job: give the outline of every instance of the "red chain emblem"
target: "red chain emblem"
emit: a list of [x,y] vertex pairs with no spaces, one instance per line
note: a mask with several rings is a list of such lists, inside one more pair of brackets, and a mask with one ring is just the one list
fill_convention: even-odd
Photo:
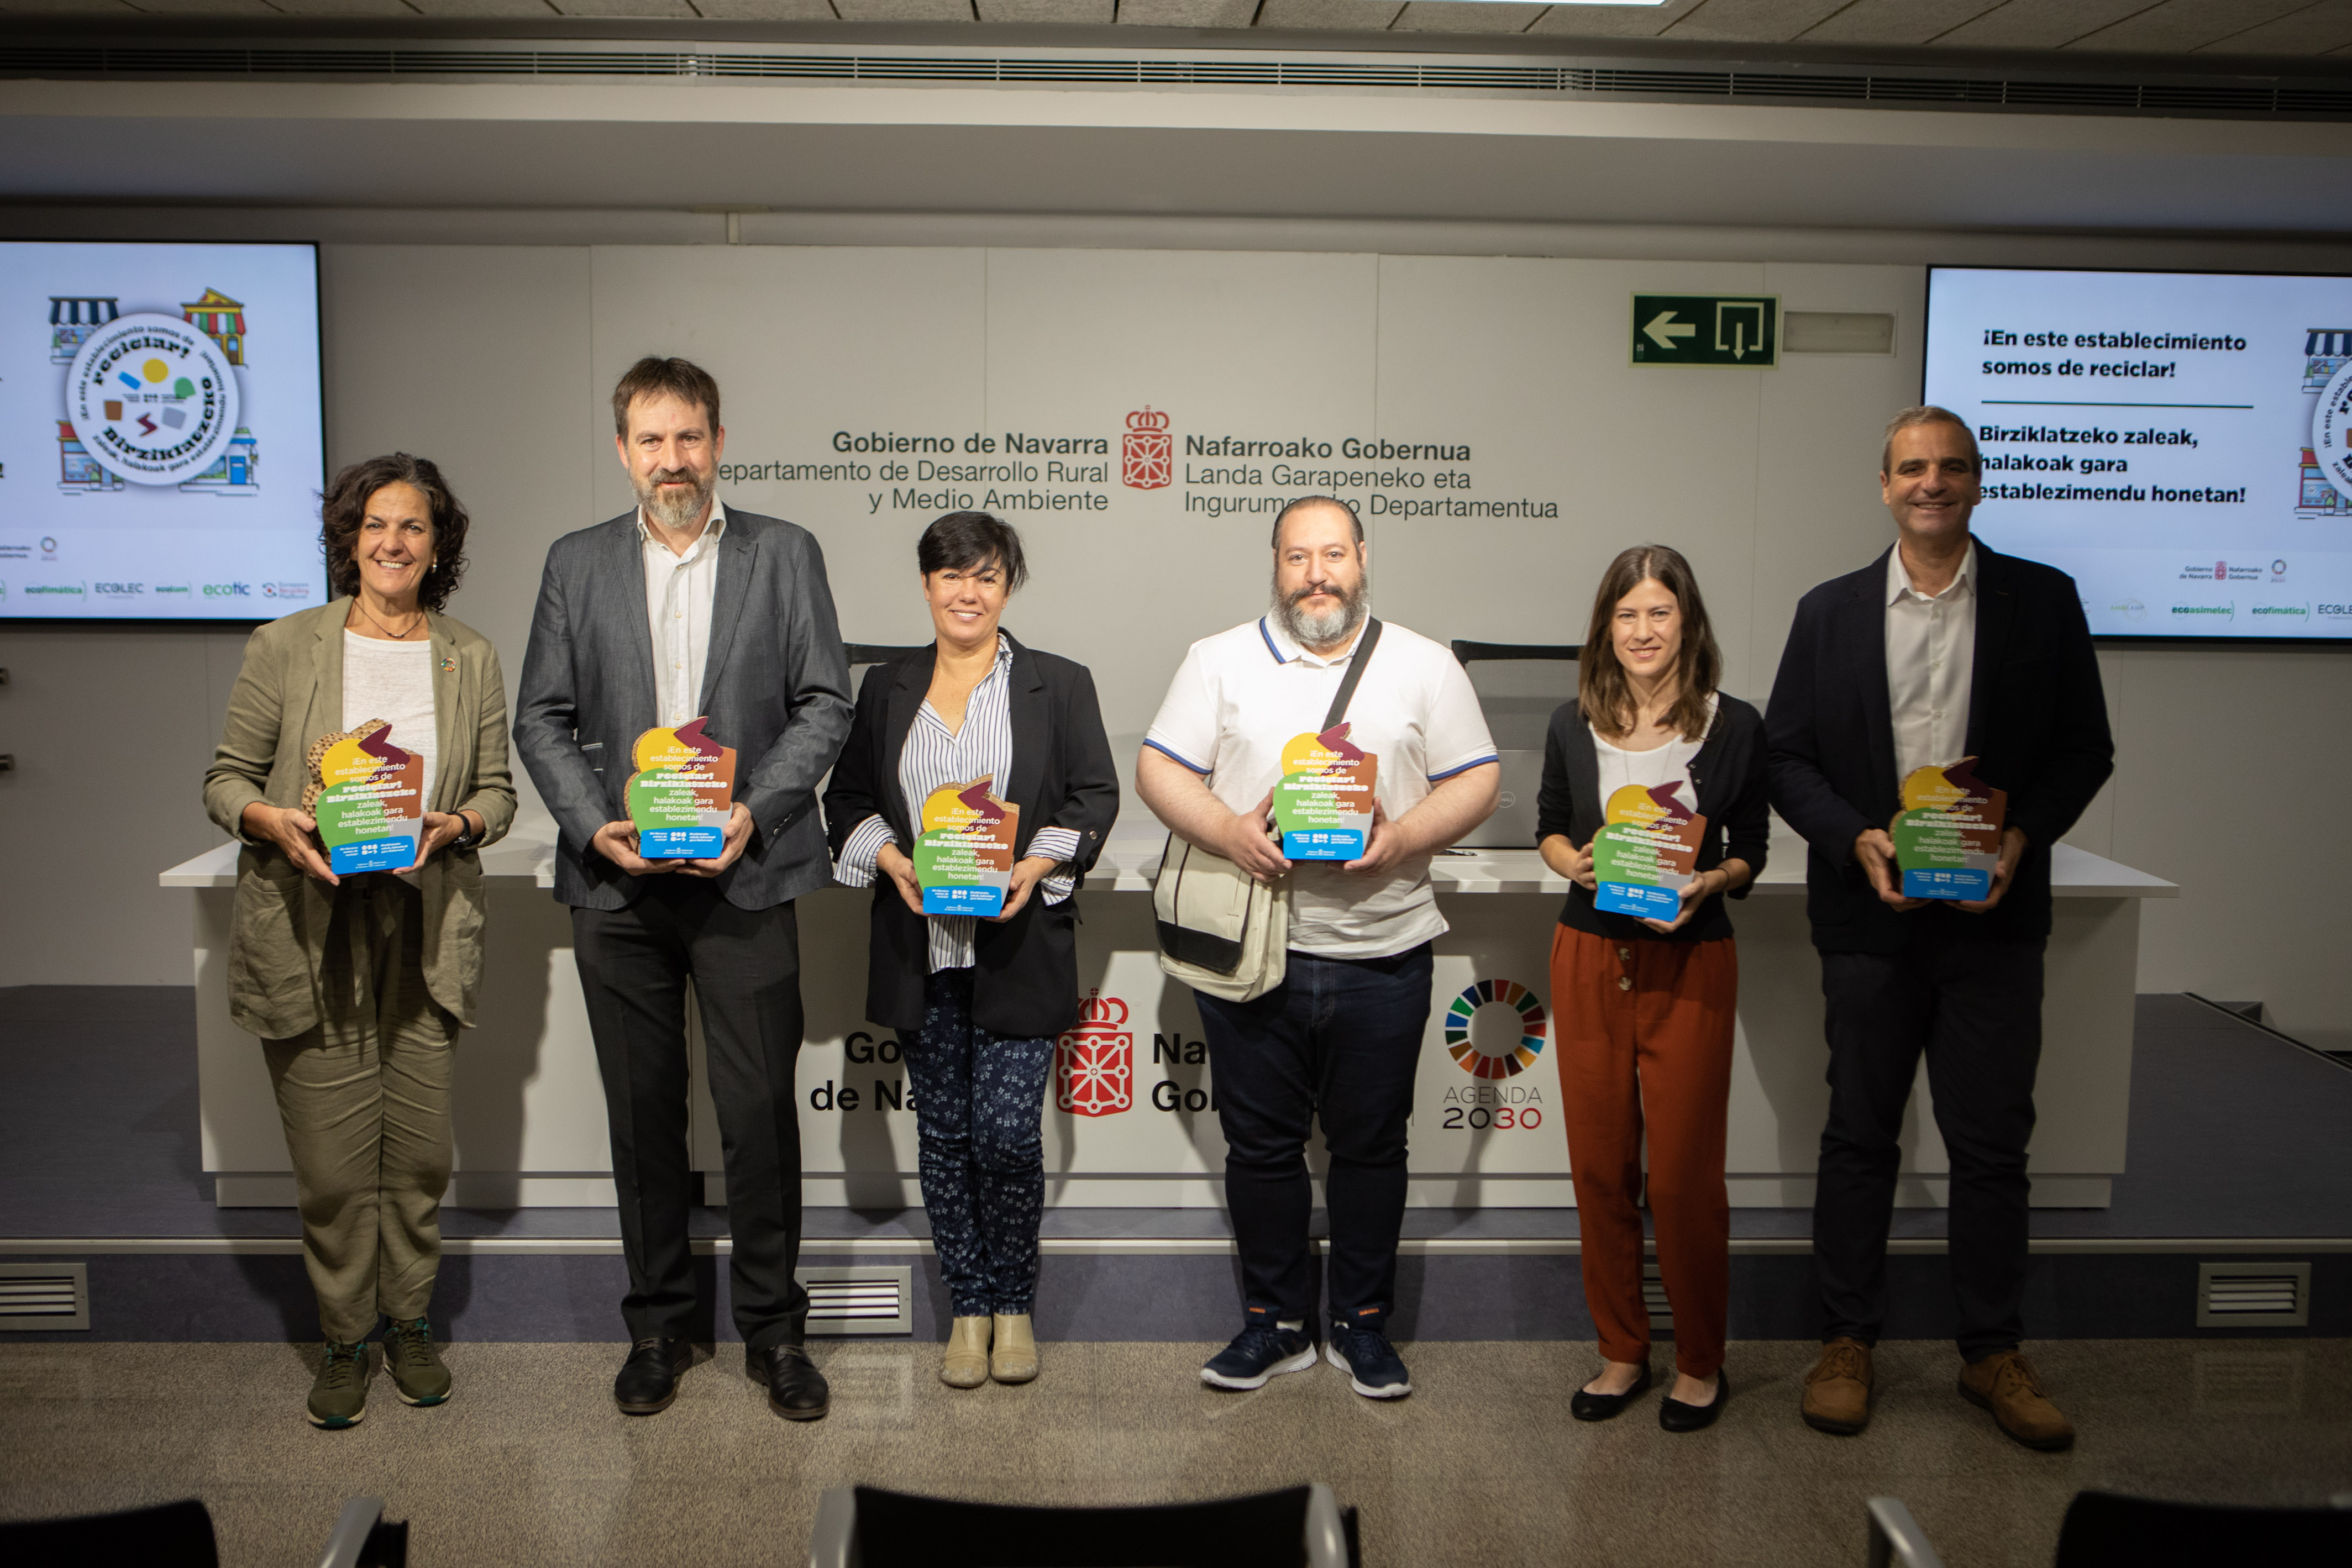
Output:
[[1146,489],[1168,487],[1172,478],[1172,437],[1168,434],[1169,415],[1154,412],[1148,406],[1127,415],[1127,431],[1122,441],[1122,481],[1127,486]]
[[1122,1113],[1131,1107],[1133,1034],[1121,1029],[1129,1016],[1125,1001],[1092,991],[1081,1006],[1081,1019],[1075,1029],[1057,1037],[1057,1105],[1061,1110],[1087,1117]]

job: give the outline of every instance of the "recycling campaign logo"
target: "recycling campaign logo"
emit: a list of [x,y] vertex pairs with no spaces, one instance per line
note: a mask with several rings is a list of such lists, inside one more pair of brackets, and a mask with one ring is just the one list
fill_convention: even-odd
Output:
[[154,312],[123,315],[93,332],[80,346],[66,379],[66,415],[90,458],[126,482],[149,486],[173,485],[203,475],[220,459],[237,426],[239,391],[227,357],[217,341],[185,320]]

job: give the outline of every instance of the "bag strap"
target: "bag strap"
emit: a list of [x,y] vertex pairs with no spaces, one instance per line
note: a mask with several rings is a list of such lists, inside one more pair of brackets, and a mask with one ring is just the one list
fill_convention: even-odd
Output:
[[1328,732],[1343,719],[1380,637],[1382,624],[1377,617],[1368,617],[1362,633],[1351,657],[1350,663],[1318,733]]

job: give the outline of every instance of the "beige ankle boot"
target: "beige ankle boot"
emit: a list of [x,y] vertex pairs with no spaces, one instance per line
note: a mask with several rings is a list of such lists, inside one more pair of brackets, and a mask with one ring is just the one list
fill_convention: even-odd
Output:
[[941,1381],[952,1387],[970,1389],[989,1381],[991,1320],[985,1315],[954,1317],[940,1373]]
[[1018,1384],[1031,1381],[1038,1375],[1039,1364],[1029,1313],[998,1314],[993,1318],[994,1347],[990,1358],[989,1373],[1000,1384]]

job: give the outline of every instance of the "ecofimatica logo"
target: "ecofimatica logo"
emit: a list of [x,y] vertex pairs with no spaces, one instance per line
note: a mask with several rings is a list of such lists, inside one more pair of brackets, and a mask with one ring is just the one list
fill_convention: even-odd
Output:
[[2308,618],[2311,612],[2310,605],[2263,604],[2252,607],[2250,612],[2253,616],[2283,616],[2301,618]]
[[87,583],[80,581],[26,584],[21,591],[26,597],[67,598],[80,601],[88,599]]
[[2214,604],[2186,605],[2177,604],[2171,607],[2171,614],[2175,616],[2216,616],[2227,619],[2234,618],[2234,601]]

